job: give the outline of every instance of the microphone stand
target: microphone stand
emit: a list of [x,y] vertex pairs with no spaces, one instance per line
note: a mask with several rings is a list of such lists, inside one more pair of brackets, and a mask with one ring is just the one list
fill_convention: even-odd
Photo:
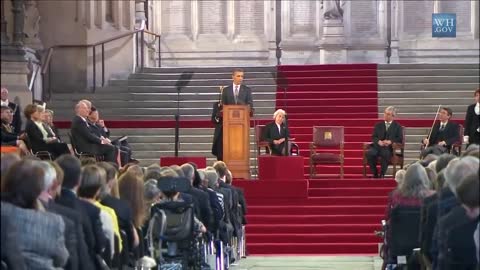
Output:
[[179,125],[180,109],[180,105],[179,107],[180,101],[180,95],[181,87],[177,87],[177,110],[175,116],[175,157],[178,157],[179,145],[180,144],[179,139]]

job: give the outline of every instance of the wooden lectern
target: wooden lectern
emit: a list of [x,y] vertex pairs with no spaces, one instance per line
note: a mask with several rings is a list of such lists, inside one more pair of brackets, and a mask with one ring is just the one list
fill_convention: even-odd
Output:
[[235,178],[240,178],[249,179],[250,177],[250,132],[250,107],[245,105],[223,105],[223,161],[225,162]]

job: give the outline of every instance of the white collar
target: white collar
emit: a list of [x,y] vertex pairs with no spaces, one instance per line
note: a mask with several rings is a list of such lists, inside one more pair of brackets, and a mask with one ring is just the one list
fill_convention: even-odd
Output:
[[440,121],[440,125],[444,125],[445,127],[448,123],[448,121],[447,121],[443,123],[441,122]]
[[233,83],[233,87],[234,89],[238,86],[239,90],[241,87],[241,83],[240,85],[235,85],[237,84]]
[[1,104],[3,105],[8,106],[9,102],[9,100],[7,99],[5,100],[1,100]]

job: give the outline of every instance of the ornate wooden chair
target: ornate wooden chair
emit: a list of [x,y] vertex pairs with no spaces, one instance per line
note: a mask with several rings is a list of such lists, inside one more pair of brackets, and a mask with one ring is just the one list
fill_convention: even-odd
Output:
[[[461,156],[463,141],[464,128],[463,125],[459,124],[458,127],[458,140],[451,145],[451,148],[450,148],[448,153],[453,154],[459,156]],[[427,146],[422,143],[420,149],[420,159],[422,159],[422,154],[426,147]],[[430,129],[429,132],[430,134]]]
[[261,153],[261,149],[264,148],[265,148],[265,154],[270,154],[271,152],[270,147],[268,142],[264,140],[263,136],[264,132],[265,125],[256,125],[255,128],[255,137],[257,150],[257,154],[260,155]]
[[[403,169],[404,165],[404,146],[406,138],[406,131],[404,126],[401,126],[402,130],[402,143],[393,143],[392,146],[393,150],[392,157],[389,162],[389,165],[392,165],[393,169],[393,176],[394,178],[397,170],[397,165],[401,169]],[[367,167],[368,163],[366,154],[372,145],[372,142],[366,142],[364,143],[363,144],[363,161],[362,159],[363,167],[363,176],[366,177],[367,173]],[[378,163],[378,160],[380,157],[377,160]]]
[[311,178],[316,176],[316,165],[325,165],[340,164],[340,178],[343,179],[344,171],[344,126],[313,126],[313,142],[310,143],[310,176]]

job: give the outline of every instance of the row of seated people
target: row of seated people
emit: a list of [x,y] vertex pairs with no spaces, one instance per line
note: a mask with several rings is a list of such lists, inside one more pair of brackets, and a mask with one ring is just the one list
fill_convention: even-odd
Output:
[[408,265],[408,269],[476,269],[479,265],[479,248],[478,244],[479,218],[479,150],[478,145],[470,145],[460,158],[446,153],[439,156],[431,154],[424,159],[409,165],[406,170],[399,170],[396,175],[397,188],[390,193],[388,204],[386,209],[385,238],[384,248],[382,254],[384,261],[383,269],[400,264]]
[[[2,169],[1,197],[2,201],[2,229],[2,263],[9,269],[36,269],[41,266],[50,267],[61,267],[65,269],[102,269],[141,265],[151,266],[156,263],[147,256],[147,244],[144,240],[151,206],[166,199],[164,195],[157,184],[164,177],[172,177],[183,176],[189,179],[190,187],[180,198],[192,204],[201,226],[201,232],[209,232],[225,241],[226,245],[232,242],[233,234],[240,235],[245,221],[246,204],[241,191],[224,182],[231,182],[224,164],[220,163],[216,164],[218,171],[225,173],[220,179],[215,168],[207,168],[204,172],[189,164],[180,166],[162,168],[157,165],[152,165],[147,168],[132,164],[118,171],[114,163],[98,162],[93,158],[85,158],[81,160],[72,155],[63,155],[54,161],[42,161],[32,156],[21,158],[15,154],[4,154],[1,161]],[[32,232],[28,224],[37,224]],[[3,239],[15,239],[12,241],[3,241]],[[20,233],[28,230],[31,234]]]
[[77,143],[73,149],[63,142],[58,132],[58,130],[53,124],[53,111],[49,110],[45,110],[44,105],[34,104],[27,105],[24,110],[24,114],[27,120],[24,132],[17,132],[12,125],[13,117],[13,113],[10,107],[2,105],[1,112],[2,123],[1,132],[2,145],[17,146],[24,155],[29,154],[33,154],[45,159],[54,159],[59,156],[66,153],[76,153],[79,155],[99,155],[104,160],[118,163],[123,166],[128,163],[137,162],[132,157],[132,151],[127,141],[124,137],[116,140],[109,140],[110,132],[105,125],[104,121],[100,119],[98,110],[87,100],[83,100],[77,104],[76,112],[78,114],[74,117],[71,132],[72,136],[71,140],[75,140]]

